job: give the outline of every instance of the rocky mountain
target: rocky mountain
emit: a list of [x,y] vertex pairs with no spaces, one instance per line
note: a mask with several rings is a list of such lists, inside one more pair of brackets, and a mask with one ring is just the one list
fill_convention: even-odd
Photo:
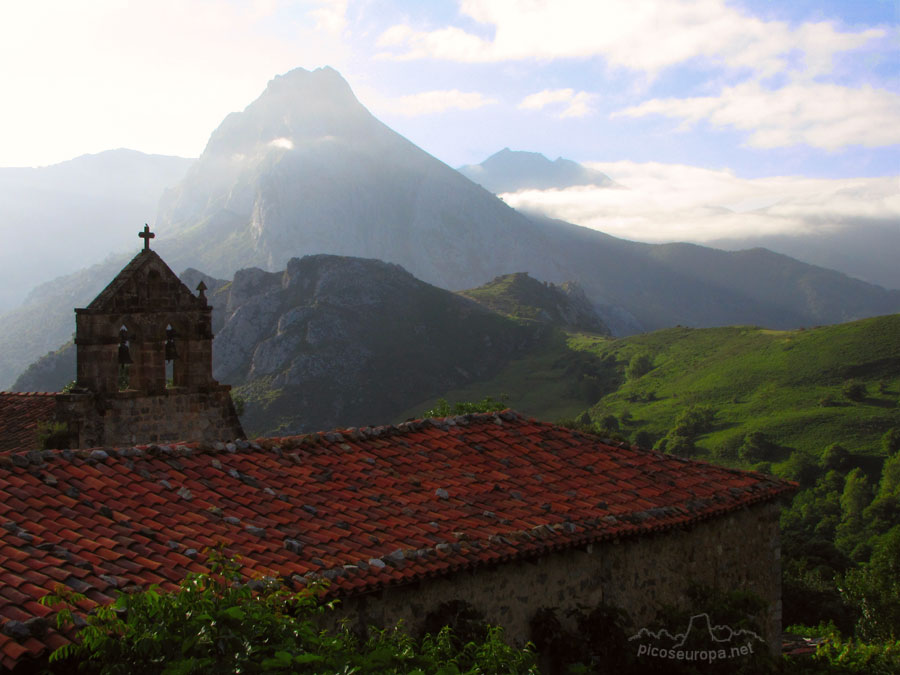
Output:
[[542,189],[563,188],[582,185],[590,185],[604,187],[620,187],[607,175],[599,171],[585,167],[579,163],[560,157],[553,161],[538,152],[514,151],[504,148],[479,164],[459,166],[458,171],[474,182],[496,194],[515,192],[526,189]]
[[[241,112],[229,115],[212,135],[202,157],[190,167],[184,179],[161,199],[154,246],[175,271],[191,267],[225,279],[248,265],[271,271],[283,269],[290,258],[319,253],[374,258],[401,265],[423,281],[451,290],[473,288],[498,275],[522,271],[552,283],[576,282],[613,334],[627,334],[675,325],[710,326],[743,323],[779,328],[832,323],[900,310],[900,292],[891,292],[763,250],[728,253],[707,248],[637,244],[563,222],[520,214],[478,185],[421,150],[377,120],[357,101],[347,83],[331,68],[311,72],[298,69],[272,80],[260,97]],[[86,305],[127,260],[127,255],[36,288],[23,307],[0,318],[6,328],[0,336],[0,388],[8,386],[30,361],[64,343],[74,330],[72,307]]]
[[163,191],[181,180],[192,160],[177,157],[150,155],[130,150],[120,149],[80,157],[54,165],[37,168],[0,168],[0,231],[7,232],[0,250],[0,312],[10,310],[22,302],[34,286],[101,261],[110,253],[131,247],[138,227],[152,218]]
[[232,283],[213,295],[213,302],[222,308],[221,323],[215,342],[216,378],[237,385],[237,393],[247,400],[246,428],[269,432],[295,432],[389,420],[411,405],[459,384],[485,379],[534,344],[542,332],[500,316],[465,298],[420,281],[400,267],[374,260],[319,255],[289,260],[285,272],[271,273],[256,269],[239,270]]
[[534,279],[525,272],[498,276],[483,286],[459,293],[493,310],[512,317],[554,324],[573,330],[582,330],[608,335],[610,331],[599,316],[581,287],[569,281],[559,285]]

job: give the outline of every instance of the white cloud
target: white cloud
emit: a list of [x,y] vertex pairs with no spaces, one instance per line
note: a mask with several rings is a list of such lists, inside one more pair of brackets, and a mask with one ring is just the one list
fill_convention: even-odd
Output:
[[283,137],[279,137],[270,141],[268,145],[273,147],[290,150],[294,148],[294,144],[292,140],[288,138]]
[[529,190],[502,195],[512,207],[539,212],[627,239],[652,242],[688,241],[697,243],[762,236],[816,234],[839,230],[859,221],[893,223],[900,221],[900,177],[873,178],[817,179],[797,177],[779,177],[743,179],[726,170],[713,170],[683,165],[621,161],[610,163],[588,163],[590,167],[604,172],[627,189],[578,187],[561,190]]
[[384,30],[379,43],[385,57],[401,59],[436,58],[464,62],[486,62],[515,60],[581,59],[600,56],[613,66],[651,73],[698,58],[735,68],[748,68],[767,76],[783,70],[791,53],[798,49],[805,55],[807,71],[824,72],[831,68],[831,58],[836,52],[857,49],[886,33],[882,29],[842,32],[830,22],[806,23],[793,28],[786,22],[761,20],[721,0],[478,0],[460,0],[460,13],[495,30],[490,40],[453,26],[422,31],[403,23]]
[[518,107],[524,109],[540,110],[548,106],[553,106],[557,104],[564,104],[563,108],[559,114],[559,118],[576,117],[583,117],[595,111],[592,105],[597,96],[583,91],[577,93],[571,88],[564,89],[546,89],[526,97],[521,101]]
[[346,18],[347,0],[319,0],[309,14],[315,19],[317,30],[323,31],[335,35],[339,35],[346,28],[347,22]]
[[21,65],[3,69],[3,104],[0,108],[0,161],[3,165],[49,163],[116,146],[166,154],[198,155],[209,135],[228,112],[242,109],[263,90],[268,80],[299,65],[316,68],[324,58],[338,67],[348,52],[342,41],[326,32],[326,26],[338,27],[343,3],[255,0],[251,2],[222,2],[218,0],[160,0],[150,3],[127,3],[120,0],[93,0],[81,4],[64,0],[0,3],[0,63]]
[[612,116],[642,117],[649,115],[662,115],[683,120],[685,128],[701,120],[707,120],[713,126],[728,127],[751,132],[747,143],[754,147],[769,148],[803,144],[828,150],[835,150],[851,145],[874,147],[900,143],[900,95],[868,86],[853,88],[830,84],[795,82],[775,90],[767,90],[757,82],[746,82],[723,90],[719,96],[711,97],[653,99],[618,112]]
[[438,113],[451,109],[466,110],[472,110],[498,103],[496,99],[488,97],[479,92],[465,92],[455,89],[450,90],[437,90],[422,92],[390,99],[376,96],[373,104],[378,110],[406,116],[414,116]]

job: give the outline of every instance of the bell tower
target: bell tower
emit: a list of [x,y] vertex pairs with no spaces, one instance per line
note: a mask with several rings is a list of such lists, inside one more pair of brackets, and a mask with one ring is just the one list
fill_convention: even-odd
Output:
[[[73,403],[83,396],[91,396],[100,419],[85,420],[78,433],[80,447],[182,440],[222,440],[242,437],[243,433],[231,402],[229,386],[219,384],[212,376],[212,349],[211,308],[205,295],[206,286],[201,282],[194,296],[149,244],[155,236],[147,225],[138,235],[144,242],[143,248],[87,307],[75,309],[77,374]],[[167,366],[170,362],[172,378],[167,381]]]

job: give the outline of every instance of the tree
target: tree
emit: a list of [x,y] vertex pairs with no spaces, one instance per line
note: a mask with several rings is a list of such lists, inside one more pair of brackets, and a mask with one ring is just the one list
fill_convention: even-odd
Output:
[[900,452],[900,429],[893,427],[882,436],[882,448],[886,455],[890,456]]
[[842,513],[842,519],[846,521],[852,518],[860,518],[866,506],[871,502],[872,496],[867,477],[860,468],[855,468],[846,477],[844,488],[840,501]]
[[601,426],[606,429],[613,431],[619,431],[619,421],[617,417],[613,414],[609,414],[604,417],[601,421]]
[[852,605],[856,607],[859,613],[859,619],[856,626],[857,637],[869,641],[883,641],[897,639],[900,635],[900,524],[877,540],[869,563],[849,572],[840,582],[839,587],[842,596]]
[[826,448],[822,456],[822,467],[827,471],[833,470],[842,471],[847,469],[850,458],[850,453],[844,447],[837,443],[833,443]]
[[889,457],[883,465],[879,490],[879,497],[886,497],[895,495],[900,497],[900,452]]
[[633,355],[626,369],[626,377],[630,380],[636,380],[652,370],[654,366],[652,360],[648,354],[644,353]]
[[742,444],[738,450],[738,456],[741,461],[751,464],[773,460],[775,457],[777,446],[769,440],[767,436],[761,431],[753,431],[746,435]]
[[716,414],[715,410],[708,406],[692,406],[684,410],[676,417],[674,425],[668,435],[673,437],[678,436],[693,438],[710,430]]

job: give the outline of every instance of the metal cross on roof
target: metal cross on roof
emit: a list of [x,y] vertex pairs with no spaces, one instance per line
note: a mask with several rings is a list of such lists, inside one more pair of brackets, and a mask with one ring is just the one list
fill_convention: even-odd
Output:
[[150,230],[149,225],[145,224],[143,231],[139,232],[138,236],[144,240],[144,250],[150,250],[150,239],[155,238],[155,233],[151,233]]

